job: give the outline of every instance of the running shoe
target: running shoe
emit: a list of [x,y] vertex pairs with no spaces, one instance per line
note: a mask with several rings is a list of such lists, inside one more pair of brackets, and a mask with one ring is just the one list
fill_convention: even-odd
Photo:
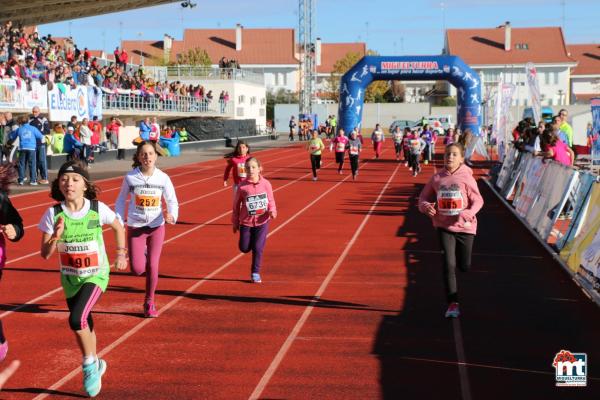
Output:
[[39,184],[36,182],[30,182],[31,187],[32,186],[35,186]]
[[261,277],[259,273],[252,273],[251,276],[251,282],[254,283],[262,283]]
[[101,388],[101,379],[106,370],[107,366],[106,362],[99,358],[96,362],[86,365],[82,365],[83,375],[83,383],[85,392],[87,393],[89,397],[93,397],[97,396],[100,392]]
[[158,312],[155,306],[155,302],[146,302],[148,303],[144,303],[144,317],[147,318],[154,318],[158,317]]
[[406,167],[408,166],[408,162],[406,160],[404,163],[405,168]]
[[1,362],[6,358],[8,351],[8,343],[6,340],[4,343],[0,344],[0,362]]
[[22,181],[18,181],[18,185],[23,186],[24,184],[24,182]]
[[445,317],[448,318],[458,318],[460,315],[459,304],[456,302],[452,302],[448,307],[447,311],[445,313]]
[[312,179],[313,181],[317,181],[317,177],[313,177]]
[[428,159],[427,161],[426,159],[424,162],[425,165],[428,165],[429,163]]
[[37,183],[42,184],[49,184],[49,181],[46,179],[42,179],[37,181],[39,182]]

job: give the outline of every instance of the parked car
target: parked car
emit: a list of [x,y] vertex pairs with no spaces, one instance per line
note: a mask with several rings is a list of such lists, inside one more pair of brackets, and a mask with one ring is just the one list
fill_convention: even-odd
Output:
[[403,129],[407,127],[410,128],[417,126],[417,121],[407,120],[396,120],[391,123],[389,132],[393,132],[394,131],[396,127],[400,127],[401,130],[405,130]]
[[428,124],[430,128],[437,136],[444,135],[446,131],[450,128],[455,128],[451,115],[443,115],[439,116],[430,116],[426,117],[417,123],[421,127],[423,123]]

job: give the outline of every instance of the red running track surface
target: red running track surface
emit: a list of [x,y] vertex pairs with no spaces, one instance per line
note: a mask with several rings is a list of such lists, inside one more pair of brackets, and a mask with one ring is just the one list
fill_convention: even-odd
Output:
[[[358,399],[375,398],[522,399],[599,398],[599,311],[483,184],[479,184],[486,203],[479,216],[481,228],[475,244],[472,272],[458,275],[463,315],[459,320],[446,320],[439,249],[430,221],[416,210],[416,197],[440,160],[429,166],[416,179],[394,157],[388,145],[378,161],[368,148],[363,154],[359,180],[352,182],[346,165],[343,176],[336,173],[331,154],[326,152],[318,183],[311,180],[308,157],[302,147],[294,147],[259,153],[267,177],[273,184],[280,217],[271,223],[264,260],[262,284],[249,284],[250,255],[240,255],[230,224],[231,187],[222,188],[223,159],[168,169],[181,203],[179,224],[167,227],[157,298],[159,319],[142,318],[144,278],[113,272],[109,288],[93,311],[100,355],[109,363],[100,397],[104,399],[140,398],[145,399]],[[67,309],[59,283],[56,257],[44,261],[38,256],[40,235],[35,225],[50,202],[46,192],[14,197],[27,227],[23,241],[8,245],[9,258],[0,291],[1,317],[10,345],[8,361],[20,358],[22,366],[2,390],[1,399],[81,398],[81,356],[67,324]],[[589,354],[588,388],[555,388],[552,364],[554,354],[562,349]],[[101,200],[112,206],[123,178],[103,180]],[[112,234],[105,235],[109,255],[115,254]]]

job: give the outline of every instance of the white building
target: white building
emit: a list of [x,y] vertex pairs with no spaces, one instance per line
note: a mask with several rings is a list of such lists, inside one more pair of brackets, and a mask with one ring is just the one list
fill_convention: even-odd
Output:
[[576,44],[566,46],[571,57],[578,61],[578,65],[571,73],[571,98],[573,103],[580,103],[589,104],[589,100],[594,97],[600,97],[600,45],[596,44]]
[[[502,78],[507,82],[515,84],[518,88],[512,102],[514,106],[528,106],[530,101],[526,84],[525,65],[531,61],[537,69],[542,105],[546,106],[570,104],[571,94],[571,71],[577,64],[576,60],[568,55],[561,27],[512,28],[508,22],[500,27],[489,29],[450,29],[446,31],[444,54],[459,56],[463,61],[480,74],[482,81],[482,97],[487,99]],[[449,95],[456,95],[456,89],[450,84]]]

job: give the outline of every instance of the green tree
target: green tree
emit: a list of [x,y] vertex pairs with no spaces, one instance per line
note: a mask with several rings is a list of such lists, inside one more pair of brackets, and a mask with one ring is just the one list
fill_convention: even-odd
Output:
[[188,50],[186,53],[184,53],[178,56],[178,60],[176,64],[183,65],[210,67],[212,64],[210,57],[206,51],[206,50],[198,48]]
[[[356,64],[362,57],[361,53],[349,52],[342,58],[336,61],[327,83],[327,89],[328,93],[327,98],[332,100],[339,101],[340,78]],[[368,87],[365,92],[365,102],[387,102],[389,97],[385,95],[389,88],[389,81],[373,81]],[[366,55],[378,55],[378,53],[372,50],[368,50]]]
[[456,98],[452,96],[447,96],[442,99],[440,103],[441,106],[456,106]]
[[266,116],[267,120],[274,120],[274,108],[276,104],[282,104],[299,103],[299,97],[297,92],[294,92],[280,88],[277,92],[269,91],[267,92],[266,97],[267,104],[266,105]]

